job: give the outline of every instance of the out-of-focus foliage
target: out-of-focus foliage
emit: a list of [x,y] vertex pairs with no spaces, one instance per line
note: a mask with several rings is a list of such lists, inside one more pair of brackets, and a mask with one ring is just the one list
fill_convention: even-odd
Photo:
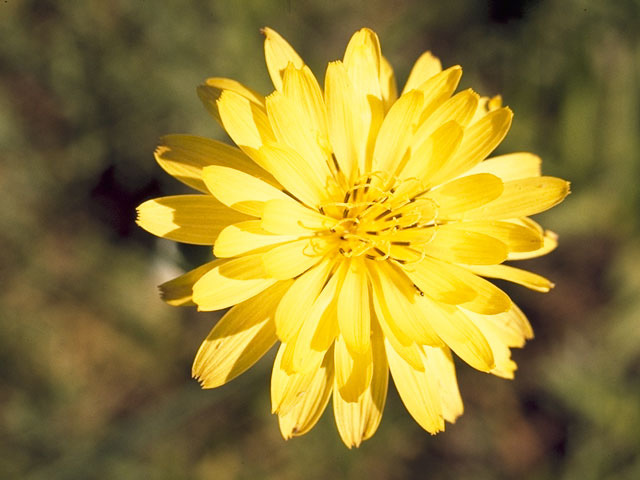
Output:
[[[0,478],[42,479],[317,478],[544,479],[640,479],[640,190],[637,185],[640,172],[640,1],[603,2],[584,0],[450,0],[442,2],[371,0],[336,1],[280,0],[212,1],[100,1],[6,0],[0,3],[0,206]],[[528,150],[543,155],[545,173],[573,180],[573,195],[541,220],[562,235],[559,251],[530,265],[559,284],[548,296],[506,287],[531,318],[538,337],[515,356],[521,368],[512,382],[477,373],[460,363],[459,378],[467,413],[436,438],[428,436],[410,418],[392,392],[379,433],[355,452],[344,449],[328,413],[312,433],[286,443],[279,437],[276,417],[269,415],[269,361],[263,361],[248,374],[217,390],[203,392],[189,376],[190,361],[217,315],[167,307],[158,297],[154,286],[209,255],[205,248],[178,248],[134,228],[134,207],[146,198],[180,192],[182,188],[161,172],[151,155],[160,134],[188,132],[222,138],[220,130],[199,104],[194,87],[208,76],[231,76],[267,94],[268,85],[259,27],[271,25],[291,41],[321,79],[326,62],[341,57],[350,34],[362,25],[376,29],[402,83],[415,57],[431,48],[448,65],[464,65],[463,85],[490,95],[500,92],[515,112],[514,127],[499,151]]]

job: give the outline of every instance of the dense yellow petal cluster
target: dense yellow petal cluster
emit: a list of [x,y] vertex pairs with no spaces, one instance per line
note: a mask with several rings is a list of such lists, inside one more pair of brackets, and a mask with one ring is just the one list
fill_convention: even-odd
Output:
[[506,294],[485,278],[501,278],[545,293],[553,286],[549,279],[502,263],[543,255],[555,248],[556,237],[528,217],[560,203],[570,191],[567,181],[541,175],[539,157],[525,152],[487,158],[509,131],[513,113],[498,98],[487,99],[468,89],[454,95],[462,73],[459,65],[443,70],[440,61],[428,51],[418,59],[399,98],[393,71],[381,52],[377,35],[367,28],[353,34],[342,60],[328,63],[323,89],[295,50],[276,32],[265,27],[265,58],[276,91],[265,97],[233,80],[213,77],[197,89],[201,99],[239,148],[187,134],[165,136],[155,154],[162,169],[201,193],[149,200],[138,207],[138,225],[158,236],[191,244],[212,245],[217,259],[160,286],[164,299],[171,305],[196,305],[201,312],[231,308],[214,327],[196,355],[192,373],[206,389],[220,386],[247,370],[279,340],[271,383],[272,408],[285,438],[303,434],[314,426],[331,398],[339,434],[349,448],[372,436],[381,421],[390,374],[409,413],[429,433],[440,432],[463,412],[451,351],[475,369],[512,379],[516,366],[510,357],[510,347],[521,347],[533,334],[527,319]]

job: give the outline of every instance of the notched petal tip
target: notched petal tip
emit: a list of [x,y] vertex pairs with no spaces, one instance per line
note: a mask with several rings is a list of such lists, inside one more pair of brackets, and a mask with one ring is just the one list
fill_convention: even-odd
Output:
[[169,147],[165,145],[164,137],[160,137],[160,138],[157,143],[158,143],[154,151],[154,157],[157,160],[165,154],[170,151]]
[[274,30],[267,26],[263,26],[265,27],[261,27],[259,30],[261,34],[268,38],[269,36],[278,35]]

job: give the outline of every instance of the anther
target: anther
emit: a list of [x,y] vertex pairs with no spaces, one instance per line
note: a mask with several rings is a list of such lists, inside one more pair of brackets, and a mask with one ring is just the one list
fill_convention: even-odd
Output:
[[403,217],[405,215],[402,213],[398,213],[400,214],[397,214],[392,217],[386,219],[385,221],[391,221],[396,220]]
[[340,172],[340,168],[336,157],[335,155],[336,154],[332,152],[331,155],[332,160],[337,172]]
[[365,184],[364,193],[366,194],[368,191],[371,180],[371,177],[368,176],[366,179]]
[[398,227],[401,229],[408,229],[413,228],[418,226],[418,222],[415,222],[409,225],[405,226]]
[[[343,201],[344,204],[348,205],[348,203],[350,199],[351,194],[351,190],[348,190],[345,194]],[[351,207],[346,206],[348,207],[345,207],[342,213],[342,217],[345,218],[346,218],[349,212],[349,208]]]
[[387,209],[380,214],[374,218],[374,221],[376,221],[382,218],[390,213],[392,213],[392,211],[391,209]]

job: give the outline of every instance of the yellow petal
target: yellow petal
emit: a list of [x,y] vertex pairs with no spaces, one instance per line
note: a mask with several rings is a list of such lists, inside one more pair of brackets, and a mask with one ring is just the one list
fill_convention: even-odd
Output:
[[313,380],[315,371],[307,372],[303,374],[291,372],[288,364],[290,360],[292,350],[290,346],[283,342],[279,348],[275,359],[272,372],[271,387],[272,413],[276,413],[280,415],[285,415],[295,407],[302,394],[307,388]]
[[334,344],[335,386],[343,400],[347,402],[356,402],[360,396],[369,386],[371,381],[373,369],[373,358],[370,342],[368,350],[361,353],[357,353],[349,350],[342,336],[338,335]]
[[380,85],[380,72],[381,54],[379,40],[375,32],[364,27],[353,35],[348,44],[345,52],[343,61],[345,65],[351,81],[357,90],[381,99],[382,97]]
[[372,342],[373,351],[373,372],[369,387],[358,398],[356,402],[349,402],[344,399],[337,388],[334,391],[333,400],[334,414],[338,430],[343,441],[347,447],[358,447],[362,441],[366,440],[374,434],[380,423],[387,395],[388,381],[388,366],[383,341],[381,335],[375,335]]
[[226,78],[215,77],[207,79],[203,85],[198,86],[197,91],[198,95],[208,112],[221,124],[222,124],[218,108],[217,101],[224,90],[232,91],[238,94],[259,106],[264,107],[265,98],[262,95],[234,80]]
[[219,233],[229,224],[250,219],[245,215],[231,210],[214,198],[208,195],[179,195],[159,198],[146,201],[137,207],[137,217],[136,222],[140,227],[157,236],[181,242],[200,245],[213,245]]
[[465,128],[472,119],[473,115],[477,108],[479,96],[472,89],[468,89],[453,96],[440,105],[420,126],[416,132],[414,138],[415,144],[420,143],[439,127],[447,122],[452,121]]
[[431,434],[444,430],[444,423],[442,407],[434,376],[427,370],[421,372],[414,369],[401,358],[390,345],[388,341],[385,341],[386,353],[391,373],[398,392],[406,408],[419,425]]
[[494,314],[504,312],[511,308],[512,302],[504,292],[491,283],[472,273],[468,269],[427,256],[419,261],[402,265],[403,270],[420,290],[435,301],[453,305],[459,305],[470,310],[485,314]]
[[345,276],[338,300],[338,321],[341,333],[348,348],[355,353],[366,353],[370,348],[371,319],[369,305],[369,290],[367,272],[363,262],[359,259],[353,259],[347,264],[348,271]]
[[276,354],[273,365],[270,387],[270,391],[272,408],[272,413],[278,413],[281,406],[290,389],[290,385],[294,379],[295,375],[287,372],[282,365],[282,360],[285,354],[287,347],[286,343],[281,343]]
[[154,153],[156,160],[165,171],[187,185],[204,193],[209,193],[202,179],[202,168],[211,165],[218,165],[231,167],[258,178],[265,180],[273,185],[277,183],[269,173],[259,167],[239,149],[214,140],[190,135],[168,135],[161,138],[160,143]]
[[434,378],[440,398],[441,405],[444,419],[453,423],[463,412],[463,405],[458,386],[455,370],[455,366],[449,348],[445,347],[440,348],[425,346],[424,351],[426,370]]
[[265,269],[269,276],[282,280],[295,277],[299,275],[318,263],[326,252],[327,248],[327,242],[322,239],[313,237],[293,241],[271,248],[261,255]]
[[490,344],[493,351],[496,365],[489,373],[505,379],[513,379],[515,375],[514,374],[517,369],[517,365],[511,358],[511,352],[509,348],[502,343],[494,339],[490,333],[486,333],[486,337]]
[[173,306],[194,306],[192,299],[192,291],[194,283],[200,279],[205,273],[222,264],[225,260],[216,260],[204,264],[182,275],[160,285],[159,288],[162,300]]
[[421,347],[417,345],[413,339],[400,330],[395,321],[390,317],[388,309],[383,309],[380,301],[381,296],[376,293],[372,299],[377,321],[385,338],[399,355],[413,368],[420,371],[424,371],[423,359],[420,350]]
[[465,129],[464,137],[457,151],[446,165],[434,175],[434,183],[442,182],[466,172],[484,159],[496,148],[506,135],[510,127],[513,115],[510,109],[505,107],[491,112],[475,123]]
[[493,331],[494,335],[500,338],[501,342],[510,347],[523,347],[527,339],[533,338],[533,333],[529,323],[526,318],[518,308],[514,304],[514,308],[506,312],[495,315],[483,315],[473,312],[465,310],[464,313],[483,333],[487,330]]
[[545,255],[549,253],[557,248],[558,242],[558,236],[553,232],[549,230],[545,230],[543,238],[543,243],[542,247],[536,250],[528,252],[510,252],[507,260],[520,260],[534,258]]
[[266,169],[293,195],[311,208],[317,208],[322,204],[328,201],[330,193],[333,189],[333,180],[325,169],[312,168],[302,155],[284,144],[271,143],[263,146],[254,153],[254,158],[258,158],[258,163]]
[[532,177],[537,177],[541,176],[541,158],[531,153],[523,152],[492,157],[478,164],[468,171],[465,175],[480,173],[490,173],[501,178],[504,182]]
[[[500,321],[508,328],[517,328],[526,340],[534,338],[534,332],[527,318],[517,305],[513,304],[512,308],[508,311],[497,316],[491,316],[490,318]],[[521,346],[521,344],[515,343],[509,346]]]
[[306,372],[310,369],[315,368],[333,342],[339,332],[337,320],[337,293],[341,287],[344,275],[346,269],[340,269],[332,275],[308,311],[302,311],[300,320],[302,324],[295,341],[295,347],[292,360],[292,366],[294,371]]
[[301,68],[304,64],[303,60],[285,39],[271,28],[265,27],[261,30],[265,37],[264,47],[266,64],[272,81],[276,90],[282,90],[282,78],[285,70],[289,63],[292,63],[295,68]]
[[440,60],[429,51],[425,51],[418,59],[413,66],[402,93],[403,94],[413,89],[417,88],[427,80],[442,71],[442,66]]
[[200,311],[209,311],[223,309],[241,302],[255,296],[278,281],[268,276],[261,261],[261,253],[237,258],[227,261],[208,272],[193,285],[193,302],[197,304]]
[[382,98],[384,106],[384,110],[386,113],[397,99],[397,88],[396,81],[393,69],[391,65],[385,57],[381,55],[380,72],[380,83]]
[[442,339],[454,352],[470,365],[479,370],[487,372],[493,369],[495,365],[491,349],[486,339],[472,321],[457,307],[435,302],[426,297],[420,297],[418,301],[425,316]]
[[438,205],[438,217],[441,219],[464,217],[467,211],[475,209],[484,205],[499,197],[503,193],[504,187],[502,182],[498,177],[485,173],[462,177],[447,183],[425,194],[425,198],[429,198]]
[[485,265],[497,264],[506,260],[508,252],[507,246],[499,240],[491,236],[460,228],[450,228],[447,224],[435,228],[435,234],[429,243],[419,248],[430,256],[454,263]]
[[[313,176],[322,188],[326,188],[327,180],[331,175],[328,162],[329,152],[320,145],[319,140],[324,138],[323,144],[328,145],[326,137],[326,126],[322,132],[319,129],[319,119],[315,118],[316,112],[305,112],[301,104],[302,99],[288,97],[279,92],[275,92],[267,97],[267,111],[273,130],[281,145],[286,146],[296,153],[294,157],[296,162],[301,162],[301,168],[308,172],[315,172]],[[327,122],[323,119],[323,124]]]
[[337,163],[348,180],[354,180],[359,165],[364,165],[365,146],[368,133],[362,119],[368,115],[365,97],[357,93],[349,78],[343,62],[330,62],[326,70],[325,85],[325,98],[327,109],[327,115],[329,138],[334,151]]
[[237,145],[259,164],[259,160],[254,157],[254,150],[258,149],[265,143],[272,142],[276,140],[265,111],[262,107],[257,105],[238,93],[230,90],[224,90],[218,99],[217,104],[222,124],[225,130]]
[[283,234],[302,235],[329,230],[336,224],[336,220],[321,214],[296,202],[277,200],[271,200],[265,204],[262,216],[262,228],[267,231],[276,234]]
[[453,66],[429,78],[416,88],[424,94],[423,110],[421,116],[421,123],[427,120],[432,113],[450,97],[457,87],[462,75],[462,70],[460,66]]
[[433,172],[439,171],[442,167],[456,151],[462,139],[464,130],[457,122],[451,121],[442,125],[421,143],[414,143],[408,160],[401,170],[398,177],[408,180],[397,188],[397,195],[410,198],[416,194],[426,191],[432,184],[431,179]]
[[284,439],[287,439],[307,433],[317,422],[325,409],[330,397],[333,387],[333,361],[332,352],[328,352],[320,367],[313,372],[313,376],[306,386],[305,390],[301,391],[297,403],[285,414],[279,414],[278,417],[280,430]]
[[295,235],[275,235],[265,231],[261,228],[261,224],[260,220],[252,220],[231,225],[222,230],[216,241],[214,248],[214,255],[220,258],[224,258],[236,256],[264,247],[295,240],[299,237]]
[[415,301],[417,292],[411,281],[404,273],[398,271],[386,262],[371,262],[369,269],[372,281],[373,291],[382,316],[387,324],[393,324],[397,327],[392,330],[398,329],[409,338],[419,344],[424,344],[440,346],[442,342],[421,313]]
[[293,342],[298,332],[302,326],[305,315],[312,307],[321,291],[333,265],[332,262],[325,260],[296,279],[289,291],[285,294],[276,311],[275,321],[278,338],[283,342]]
[[509,346],[511,338],[505,335],[505,330],[499,326],[497,322],[493,322],[489,320],[490,316],[483,316],[479,315],[473,316],[469,315],[475,325],[479,328],[483,335],[487,340],[492,350],[495,362],[495,366],[490,373],[505,378],[512,379],[517,366],[511,358],[511,352]]
[[428,122],[437,126],[446,122],[452,120],[465,127],[471,122],[474,113],[477,108],[479,100],[478,94],[471,89],[467,89],[453,96],[445,102],[428,117]]
[[538,177],[509,181],[504,184],[504,191],[498,198],[482,206],[464,213],[464,218],[471,219],[483,219],[487,220],[498,219],[504,219],[529,216],[546,210],[561,202],[569,193],[569,182],[555,177]]
[[283,92],[285,97],[295,106],[297,111],[303,120],[303,124],[306,129],[311,132],[314,139],[319,135],[325,139],[327,138],[327,125],[326,110],[321,89],[312,71],[305,65],[301,68],[296,68],[292,63],[285,70],[283,81]]
[[478,220],[476,221],[466,221],[447,224],[447,228],[480,233],[490,236],[499,240],[508,247],[509,252],[525,252],[537,250],[543,246],[543,238],[540,231],[532,227],[505,221],[488,221]]
[[528,271],[506,265],[477,265],[470,268],[475,274],[491,278],[497,278],[519,284],[536,291],[543,292],[547,292],[555,285],[544,277]]
[[353,35],[346,49],[343,61],[350,80],[356,94],[361,99],[357,103],[357,108],[363,108],[362,115],[358,120],[362,123],[361,130],[365,138],[353,138],[357,143],[356,148],[363,153],[359,159],[360,173],[371,171],[371,158],[378,130],[384,118],[384,105],[382,99],[382,90],[380,84],[380,71],[381,55],[378,37],[373,31],[363,28]]
[[386,115],[378,133],[373,156],[373,170],[382,172],[392,175],[400,165],[405,155],[412,139],[415,124],[419,121],[420,112],[422,107],[423,97],[421,91],[413,91],[402,96],[394,104]]
[[196,355],[192,370],[193,377],[198,379],[203,388],[214,388],[224,384],[236,377],[248,369],[264,355],[276,341],[275,328],[273,318],[276,305],[282,296],[286,287],[286,281],[273,286],[252,299],[235,306],[220,319],[202,344]]
[[229,207],[246,214],[261,217],[265,202],[275,199],[288,200],[293,200],[282,191],[255,177],[235,169],[224,166],[208,166],[203,169],[202,177],[208,189],[216,198]]
[[478,108],[475,113],[472,121],[475,122],[485,116],[489,113],[502,107],[502,98],[499,94],[491,98],[484,96],[479,98],[479,103]]
[[427,257],[418,262],[402,265],[403,270],[407,275],[421,291],[435,300],[451,304],[458,304],[467,302],[473,300],[476,295],[475,291],[455,276],[461,268],[449,265],[432,258]]

